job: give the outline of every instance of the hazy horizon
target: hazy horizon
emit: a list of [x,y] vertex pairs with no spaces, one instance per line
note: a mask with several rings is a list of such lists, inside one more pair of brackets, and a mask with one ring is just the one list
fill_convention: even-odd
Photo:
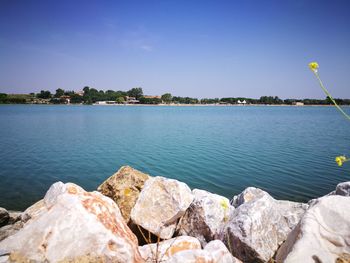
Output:
[[333,96],[337,98],[350,98],[348,71],[350,67],[350,15],[350,2],[346,1],[226,1],[43,1],[12,1],[2,0],[0,6],[0,92],[11,93],[27,93],[48,90],[52,92],[59,88],[78,91],[87,86],[100,90],[126,90],[136,87],[142,87],[145,94],[160,95],[168,92],[174,95],[202,98],[278,96],[283,99],[290,98],[326,98],[307,64],[312,61],[319,61],[321,77]]

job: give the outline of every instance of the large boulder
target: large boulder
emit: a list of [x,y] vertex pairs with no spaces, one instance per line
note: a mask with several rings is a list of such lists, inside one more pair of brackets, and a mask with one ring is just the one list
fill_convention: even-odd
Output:
[[144,185],[145,181],[149,179],[150,176],[128,166],[122,166],[116,173],[110,177],[99,186],[97,190],[104,195],[109,197],[116,202],[126,222],[129,222],[131,210],[134,206]]
[[172,237],[175,231],[178,219],[184,215],[186,210],[190,205],[193,199],[193,196],[189,187],[184,183],[175,180],[162,177],[153,177],[146,181],[137,201],[131,212],[131,218],[133,222],[154,234],[162,239],[168,239]]
[[175,254],[166,261],[166,263],[241,263],[241,261],[234,257],[232,255],[223,243],[219,240],[215,240],[208,243],[203,250],[197,249],[187,250],[183,250]]
[[204,191],[205,190],[194,189],[192,192],[194,199],[190,206],[187,210],[185,214],[181,219],[178,226],[178,233],[181,235],[187,235],[195,237],[200,241],[203,247],[210,241],[219,238],[223,228],[234,209],[230,204],[228,199],[224,197]]
[[62,261],[73,262],[144,262],[138,251],[137,239],[127,226],[116,204],[109,198],[97,192],[87,192],[77,185],[70,183],[64,184],[59,182],[52,185],[41,202],[37,203],[34,208],[28,209],[31,213],[22,229],[13,235],[0,242],[0,247],[5,253],[9,253],[7,261],[22,262],[58,262]]
[[285,201],[277,201],[264,191],[253,187],[250,187],[245,190],[237,197],[233,201],[237,207],[224,230],[224,238],[225,242],[230,249],[233,255],[245,262],[268,262],[272,257],[282,242],[284,242],[290,232],[296,225],[308,206],[303,204]]
[[200,242],[196,238],[189,236],[178,236],[178,237],[159,242],[157,247],[157,243],[154,243],[142,246],[139,247],[139,251],[145,262],[150,263],[156,262],[159,263],[164,262],[172,256],[180,251],[196,249],[201,249]]
[[307,263],[322,262],[349,262],[350,257],[350,198],[341,196],[335,195],[320,198],[308,209],[295,229],[289,234],[287,239],[278,250],[276,258],[278,262],[303,262]]

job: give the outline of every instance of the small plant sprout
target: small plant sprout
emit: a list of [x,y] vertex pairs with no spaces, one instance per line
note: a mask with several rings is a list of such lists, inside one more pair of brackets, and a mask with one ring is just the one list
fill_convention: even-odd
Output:
[[311,70],[315,75],[322,89],[332,102],[335,106],[344,116],[346,118],[350,121],[350,116],[346,113],[343,110],[336,102],[332,96],[328,91],[323,84],[323,83],[320,78],[318,72],[319,66],[317,62],[311,62],[310,64],[309,62],[309,67]]
[[[350,116],[339,106],[331,95],[325,87],[322,82],[319,76],[318,72],[319,66],[317,62],[311,62],[310,64],[309,62],[309,67],[316,77],[321,87],[324,92],[332,102],[338,110],[342,113],[344,117],[350,121]],[[339,165],[337,166],[342,166],[344,162],[346,162],[350,160],[350,158],[348,158],[344,155],[340,155],[342,156],[338,156],[335,158],[335,162]]]

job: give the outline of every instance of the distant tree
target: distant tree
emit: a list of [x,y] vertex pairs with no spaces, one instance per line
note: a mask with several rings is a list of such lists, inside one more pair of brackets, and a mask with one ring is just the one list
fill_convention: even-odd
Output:
[[157,98],[149,98],[141,97],[139,100],[141,104],[159,104],[163,101],[161,99]]
[[50,96],[52,96],[50,91],[47,91],[41,90],[41,92],[37,94],[37,97],[43,99],[48,99],[52,97]]
[[7,103],[7,96],[8,98],[7,94],[3,93],[0,93],[0,103]]
[[76,93],[72,90],[70,91],[68,90],[64,92],[64,95],[69,96],[71,96]]
[[161,96],[161,100],[164,101],[164,102],[169,104],[170,102],[171,104],[172,99],[172,95],[170,93],[166,93]]
[[82,103],[83,101],[83,97],[77,94],[73,94],[69,97],[71,97],[70,99],[70,103],[74,103],[72,104],[78,103]]
[[57,91],[56,92],[54,96],[56,98],[58,98],[64,95],[65,91],[63,89],[59,88],[55,90]]
[[125,102],[125,101],[124,97],[117,97],[116,99],[116,103],[121,104]]
[[128,91],[127,90],[127,95],[131,97],[136,97],[134,98],[139,99],[143,96],[143,92],[142,88],[138,87],[140,88],[133,88]]
[[88,95],[88,94],[90,90],[91,89],[87,86],[86,85],[83,89],[84,93],[84,95]]

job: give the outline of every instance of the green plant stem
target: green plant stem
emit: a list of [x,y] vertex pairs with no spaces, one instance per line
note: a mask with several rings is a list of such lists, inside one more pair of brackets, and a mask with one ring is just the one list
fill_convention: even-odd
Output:
[[330,99],[336,107],[345,117],[346,118],[350,121],[350,116],[343,111],[343,110],[336,102],[328,91],[324,86],[317,72],[315,71],[313,71],[316,77],[317,78],[322,89],[325,93]]

